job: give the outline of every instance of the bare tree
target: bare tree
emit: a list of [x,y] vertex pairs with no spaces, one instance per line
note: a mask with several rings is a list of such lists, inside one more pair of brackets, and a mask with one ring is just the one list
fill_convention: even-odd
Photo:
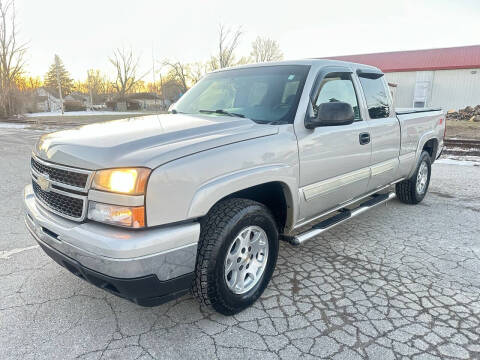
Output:
[[258,36],[252,44],[252,48],[251,55],[255,62],[263,62],[278,61],[283,59],[283,54],[281,50],[277,41],[271,39],[266,37],[262,37]]
[[16,111],[15,106],[14,96],[17,92],[16,86],[16,82],[23,72],[23,68],[25,63],[24,58],[26,47],[26,43],[19,43],[17,38],[18,34],[16,27],[16,21],[15,4],[13,0],[5,2],[0,1],[0,111],[2,116],[6,116],[10,115]]
[[208,71],[208,64],[200,62],[196,62],[189,65],[189,75],[188,75],[192,85],[196,84]]
[[92,105],[97,104],[104,100],[107,93],[109,89],[109,81],[106,75],[102,74],[101,70],[95,69],[88,69],[87,72],[87,80],[85,84],[85,89],[90,95]]
[[112,85],[119,96],[123,98],[129,92],[130,92],[139,81],[149,73],[147,72],[142,75],[138,75],[139,57],[134,57],[132,49],[117,48],[114,52],[112,57],[109,58],[110,63],[116,68],[116,78]]
[[169,70],[168,77],[177,82],[181,92],[184,93],[188,90],[189,70],[188,64],[185,64],[178,61],[174,62],[169,61],[164,59],[163,64],[164,66],[168,66]]
[[219,65],[218,58],[215,56],[211,56],[209,60],[208,60],[206,64],[209,71],[213,71],[218,69],[220,68]]
[[216,57],[216,61],[211,61],[211,65],[212,69],[229,67],[235,65],[235,55],[234,53],[239,44],[239,41],[243,33],[241,27],[239,27],[234,31],[230,28],[224,27],[226,26],[220,23],[218,34],[219,35],[218,42],[218,54]]

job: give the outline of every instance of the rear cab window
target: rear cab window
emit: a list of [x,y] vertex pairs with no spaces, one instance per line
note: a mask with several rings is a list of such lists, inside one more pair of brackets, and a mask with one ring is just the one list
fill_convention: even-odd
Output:
[[371,119],[387,118],[390,116],[391,106],[391,102],[389,97],[389,93],[384,80],[384,76],[372,75],[373,76],[359,74],[359,79],[365,96],[368,112]]

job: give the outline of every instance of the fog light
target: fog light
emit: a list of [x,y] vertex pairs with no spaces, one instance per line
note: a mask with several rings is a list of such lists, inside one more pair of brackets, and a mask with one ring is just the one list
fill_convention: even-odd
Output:
[[145,226],[145,216],[144,206],[136,207],[130,207],[106,204],[90,201],[88,208],[88,218],[92,220],[118,226],[137,228],[141,228]]

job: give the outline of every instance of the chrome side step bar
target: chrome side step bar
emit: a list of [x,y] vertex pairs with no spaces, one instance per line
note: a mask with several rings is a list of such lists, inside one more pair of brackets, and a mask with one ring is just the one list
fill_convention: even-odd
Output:
[[315,225],[310,229],[303,233],[293,236],[282,237],[293,245],[299,245],[312,238],[342,223],[367,211],[376,206],[387,202],[395,197],[394,191],[387,194],[378,194],[374,195],[368,200],[363,202],[357,207],[351,210],[344,208],[337,211],[339,213]]

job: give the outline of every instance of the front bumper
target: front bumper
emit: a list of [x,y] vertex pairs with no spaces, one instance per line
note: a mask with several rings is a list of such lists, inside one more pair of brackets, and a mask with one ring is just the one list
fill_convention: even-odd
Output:
[[190,286],[194,270],[200,227],[199,223],[192,223],[174,226],[139,230],[124,229],[93,222],[79,223],[65,219],[46,210],[36,200],[31,185],[27,185],[24,191],[24,201],[26,210],[25,223],[31,234],[50,257],[76,275],[97,286],[142,305],[155,305],[187,292]]

